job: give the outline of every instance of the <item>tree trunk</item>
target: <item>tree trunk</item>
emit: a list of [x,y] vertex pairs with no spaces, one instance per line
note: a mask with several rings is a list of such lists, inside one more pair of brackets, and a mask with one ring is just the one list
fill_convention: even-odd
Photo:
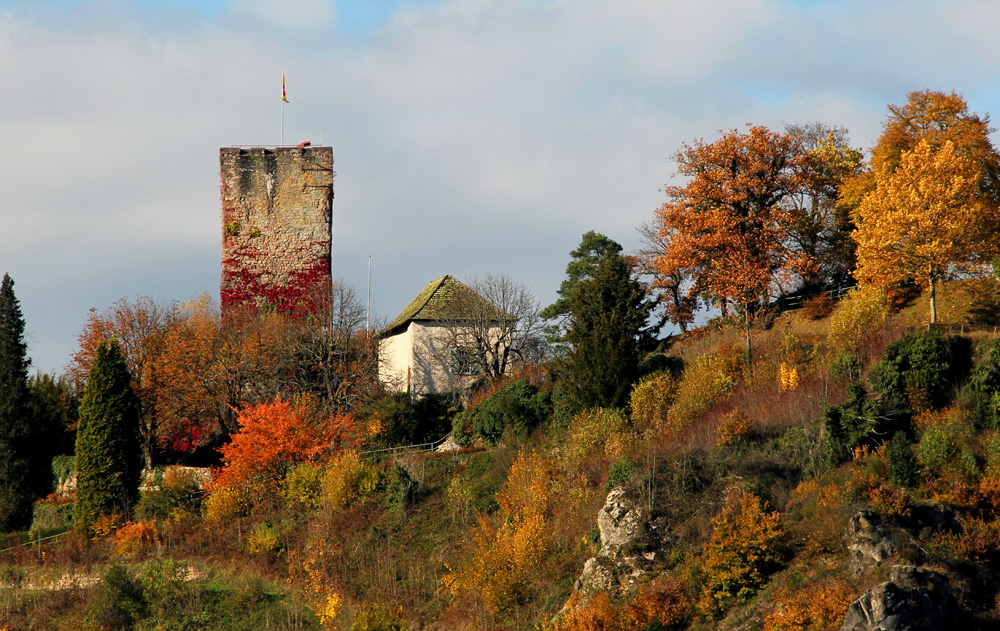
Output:
[[929,297],[930,306],[930,323],[934,325],[937,321],[936,306],[936,298],[935,281],[932,275],[929,281],[930,290],[929,292],[930,298]]
[[749,305],[745,310],[745,332],[746,354],[746,358],[749,375],[753,376],[752,357],[752,349],[750,331],[751,327],[751,323],[749,311]]

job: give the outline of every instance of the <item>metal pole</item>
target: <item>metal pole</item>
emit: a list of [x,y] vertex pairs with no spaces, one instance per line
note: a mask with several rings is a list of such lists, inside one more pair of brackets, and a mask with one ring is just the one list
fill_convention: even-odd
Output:
[[366,331],[370,332],[370,305],[371,283],[371,257],[369,254],[368,261],[368,274],[367,297],[367,304],[366,327]]

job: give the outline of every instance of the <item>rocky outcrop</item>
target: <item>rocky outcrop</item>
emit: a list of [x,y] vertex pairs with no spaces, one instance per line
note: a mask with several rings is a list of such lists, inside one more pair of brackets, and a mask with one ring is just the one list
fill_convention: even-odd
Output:
[[841,631],[932,631],[959,628],[955,625],[960,621],[961,610],[951,590],[949,580],[945,575],[929,569],[910,566],[894,566],[890,572],[890,580],[866,592],[856,601],[849,606]]
[[617,556],[623,547],[635,541],[644,535],[649,513],[624,489],[620,487],[614,489],[608,494],[605,504],[598,512],[597,521],[602,547],[598,555],[609,556]]
[[895,540],[889,530],[882,523],[879,514],[868,510],[863,510],[852,517],[848,523],[847,534],[848,543],[847,548],[850,554],[855,571],[859,573],[872,566],[877,565],[892,556],[896,548]]
[[650,521],[649,512],[634,492],[618,487],[610,491],[602,508],[598,511],[597,522],[600,535],[601,547],[596,556],[587,560],[580,576],[574,585],[575,601],[581,604],[587,602],[592,594],[603,591],[614,593],[628,591],[641,577],[655,566],[661,553],[662,534],[666,525],[658,520]]

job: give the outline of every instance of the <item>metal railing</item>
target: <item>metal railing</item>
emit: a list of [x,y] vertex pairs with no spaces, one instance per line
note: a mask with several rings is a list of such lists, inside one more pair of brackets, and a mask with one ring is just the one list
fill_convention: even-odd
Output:
[[370,450],[360,452],[360,455],[364,455],[387,454],[391,452],[393,456],[402,455],[406,455],[414,453],[424,453],[433,452],[449,438],[451,434],[448,434],[437,440],[430,442],[412,445],[390,447]]

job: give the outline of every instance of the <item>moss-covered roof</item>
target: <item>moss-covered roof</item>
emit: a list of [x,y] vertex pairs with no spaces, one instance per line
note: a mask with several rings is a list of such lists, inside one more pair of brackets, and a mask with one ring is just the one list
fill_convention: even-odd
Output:
[[430,282],[405,309],[386,327],[378,334],[382,337],[393,335],[405,329],[411,321],[442,321],[457,322],[485,317],[492,317],[497,321],[507,321],[515,318],[491,303],[467,286],[449,274]]

